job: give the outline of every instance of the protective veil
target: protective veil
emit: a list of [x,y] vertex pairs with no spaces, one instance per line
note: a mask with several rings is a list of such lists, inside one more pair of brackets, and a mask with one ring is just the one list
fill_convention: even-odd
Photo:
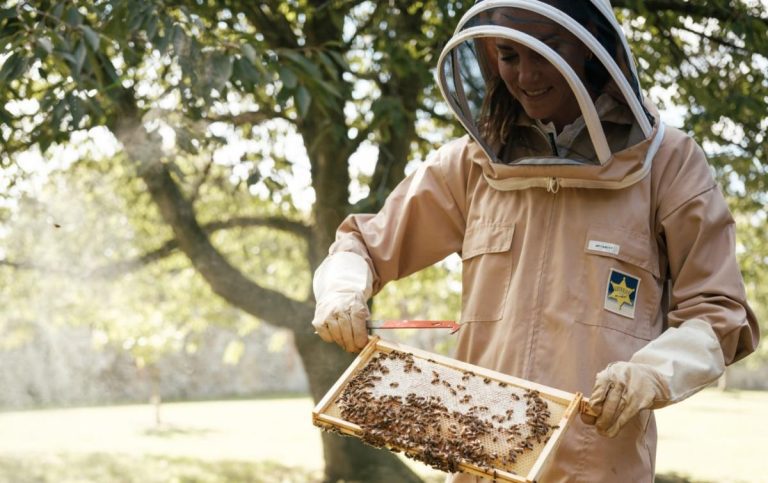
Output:
[[[632,184],[646,175],[663,134],[644,105],[635,69],[623,34],[607,2],[595,0],[587,10],[583,4],[563,0],[546,2],[523,0],[487,0],[478,3],[465,14],[439,59],[437,77],[443,95],[471,137],[483,148],[492,164],[486,168],[486,177],[494,187],[501,190],[562,186],[618,189]],[[634,156],[632,166],[624,162],[621,170],[611,166],[616,154],[631,149],[644,151],[643,157]],[[569,123],[557,130],[549,120],[564,116]]]

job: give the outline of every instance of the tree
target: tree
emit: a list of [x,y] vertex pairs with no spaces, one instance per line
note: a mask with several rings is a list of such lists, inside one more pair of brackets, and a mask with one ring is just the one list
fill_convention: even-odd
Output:
[[[440,0],[374,2],[358,0],[264,0],[105,0],[39,1],[6,1],[0,11],[0,83],[0,131],[4,146],[0,158],[4,167],[17,166],[21,153],[69,144],[76,134],[99,128],[109,133],[122,148],[118,156],[128,178],[142,181],[162,228],[151,239],[157,244],[128,262],[149,263],[178,252],[222,300],[261,320],[291,330],[309,377],[312,396],[319,400],[351,358],[318,339],[310,328],[313,305],[308,276],[323,258],[339,224],[348,213],[377,210],[409,166],[446,137],[461,132],[448,118],[430,73],[459,16],[473,2]],[[685,125],[710,149],[719,175],[735,190],[743,187],[745,210],[764,211],[766,183],[764,111],[766,102],[765,58],[767,21],[759,7],[744,2],[626,1],[613,1],[632,31],[633,47],[640,60],[645,86],[656,84],[673,89],[672,100],[685,110]],[[270,286],[250,271],[249,258],[217,240],[260,228],[285,234],[304,251],[303,288]],[[324,435],[327,480],[414,481],[417,477],[388,454],[333,435]],[[297,143],[309,159],[311,182],[302,195],[315,194],[308,212],[287,180],[301,174],[301,159],[291,150]],[[359,169],[355,155],[368,155],[372,170]],[[721,91],[738,96],[734,102],[719,96]]]

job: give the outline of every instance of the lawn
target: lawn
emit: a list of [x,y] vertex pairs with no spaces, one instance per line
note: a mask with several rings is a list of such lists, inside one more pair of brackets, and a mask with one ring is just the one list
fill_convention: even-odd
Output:
[[[155,429],[153,410],[145,405],[7,412],[0,412],[0,482],[27,483],[199,482],[204,483],[239,482],[310,482],[318,480],[322,470],[322,455],[319,431],[310,424],[312,402],[307,398],[272,398],[258,400],[176,403],[163,405],[164,426]],[[723,393],[708,389],[683,403],[657,412],[660,431],[658,470],[667,476],[662,481],[686,481],[668,477],[678,474],[697,482],[767,482],[768,460],[764,455],[768,436],[768,392]],[[414,468],[431,482],[442,481],[441,473],[414,463]]]

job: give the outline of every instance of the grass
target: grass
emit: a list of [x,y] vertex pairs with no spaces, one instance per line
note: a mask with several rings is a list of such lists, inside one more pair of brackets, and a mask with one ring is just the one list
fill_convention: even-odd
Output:
[[678,404],[656,411],[657,424],[659,428],[659,443],[657,451],[657,469],[659,473],[673,473],[686,474],[697,480],[712,482],[768,482],[768,459],[764,456],[768,443],[768,392],[748,391],[721,392],[716,390],[706,390]]
[[99,453],[77,454],[62,454],[13,457],[0,457],[0,481],[25,483],[30,482],[82,483],[87,482],[154,483],[184,482],[209,483],[240,483],[244,482],[265,483],[305,483],[311,481],[320,481],[321,471],[287,466],[272,462],[208,461],[195,458],[169,457],[146,455],[136,456],[120,454]]
[[[164,425],[155,428],[153,409],[148,405],[0,412],[0,483],[88,483],[177,482],[215,483],[238,482],[317,482],[321,477],[323,461],[319,431],[311,423],[312,402],[307,398],[168,403],[163,406]],[[768,443],[767,392],[722,393],[708,389],[683,403],[657,411],[660,434],[657,465],[659,483],[758,482],[767,480],[768,460],[762,456]],[[439,472],[415,463],[413,467],[431,482],[443,481]]]

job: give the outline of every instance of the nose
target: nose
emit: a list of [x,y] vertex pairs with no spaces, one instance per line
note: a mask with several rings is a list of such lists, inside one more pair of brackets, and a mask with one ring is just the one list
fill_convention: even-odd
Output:
[[518,64],[518,83],[522,85],[529,85],[539,79],[540,71],[540,64],[541,57],[534,52],[529,51],[522,55],[521,53]]

